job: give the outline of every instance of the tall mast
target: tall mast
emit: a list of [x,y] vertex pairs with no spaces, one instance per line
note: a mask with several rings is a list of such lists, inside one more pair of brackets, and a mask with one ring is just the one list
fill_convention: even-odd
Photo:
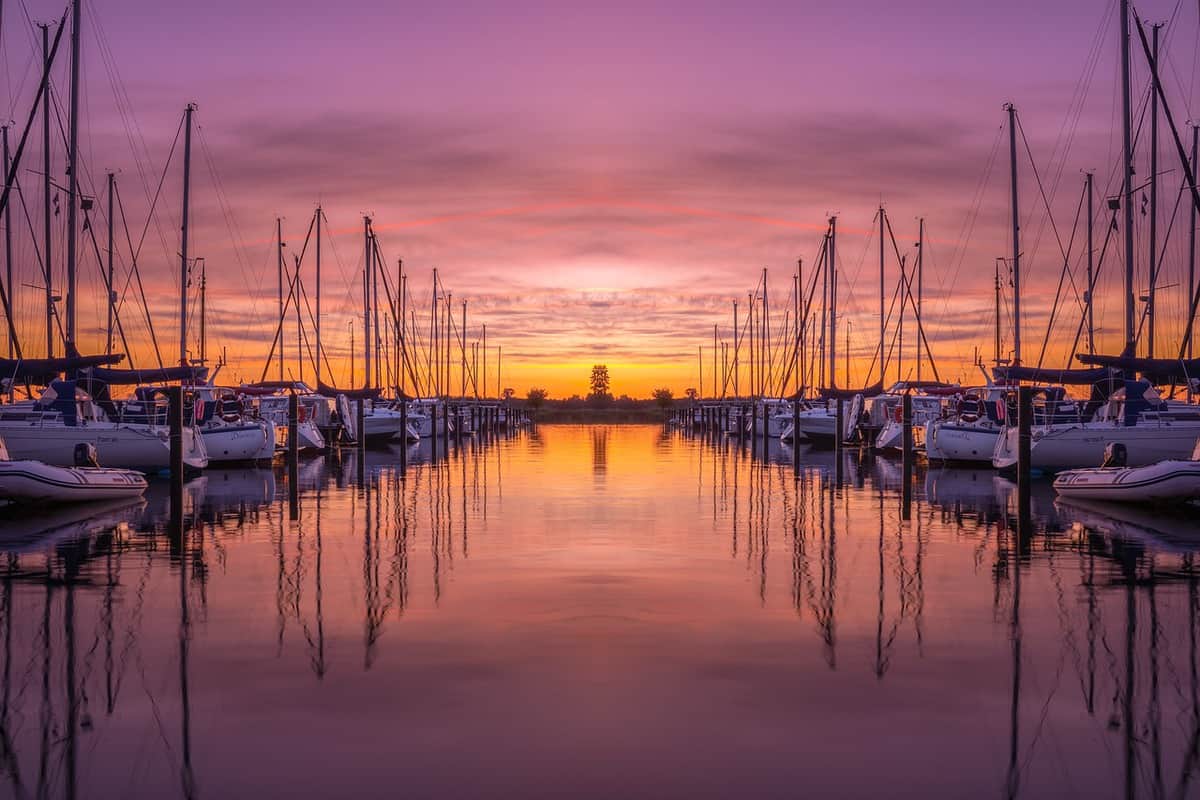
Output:
[[1094,177],[1093,172],[1087,172],[1085,177],[1087,201],[1087,218],[1086,222],[1087,238],[1087,293],[1085,298],[1086,302],[1088,349],[1089,354],[1095,354],[1093,301],[1094,283],[1094,276],[1093,199]]
[[79,95],[81,0],[74,0],[72,6],[71,51],[71,75],[68,156],[68,191],[67,284],[65,304],[66,316],[66,348],[69,356],[76,348],[76,292],[77,288],[76,261],[78,192],[77,169]]
[[199,361],[202,366],[207,366],[206,305],[206,263],[203,258],[198,258],[197,261],[200,268],[199,293],[200,329],[199,354]]
[[116,294],[114,286],[114,212],[115,174],[110,171],[107,175],[107,290],[108,296],[107,301],[106,348],[105,353],[111,355],[113,350]]
[[770,340],[769,311],[768,282],[767,268],[763,267],[762,275],[763,297],[761,319],[762,333],[760,349],[762,356],[760,360],[760,380],[761,384],[760,395],[764,396],[771,390],[771,363]]
[[285,345],[284,327],[285,315],[284,292],[284,266],[283,253],[284,245],[282,241],[281,218],[277,216],[277,279],[278,301],[279,337],[279,381],[285,381],[284,353]]
[[1123,183],[1125,283],[1124,346],[1132,345],[1135,337],[1134,320],[1134,295],[1133,183],[1134,170],[1131,133],[1130,78],[1130,30],[1129,25],[1130,7],[1129,0],[1120,0],[1120,17],[1122,100],[1122,126],[1123,152],[1122,159]]
[[364,387],[370,387],[372,378],[371,343],[371,267],[372,261],[371,220],[369,216],[364,216],[364,327],[363,337],[364,349]]
[[831,217],[829,223],[828,256],[827,268],[829,275],[829,388],[836,388],[836,325],[837,291],[836,280],[837,276],[836,263],[836,217]]
[[[713,379],[713,398],[717,398],[718,391],[718,326],[714,323],[713,330],[713,365],[712,369]],[[703,395],[703,384],[701,384],[700,391],[702,397]]]
[[[1196,278],[1196,234],[1197,220],[1195,203],[1189,209],[1189,222],[1188,293],[1189,298],[1195,298]],[[1197,167],[1200,162],[1200,125],[1192,125],[1192,148],[1191,159],[1193,175],[1195,175]],[[1193,356],[1193,348],[1192,344],[1194,337],[1190,336],[1195,318],[1189,317],[1185,333],[1188,337],[1188,343],[1187,356],[1190,360]],[[11,276],[8,284],[11,288]]]
[[[798,346],[797,391],[803,391],[806,379],[807,365],[807,337],[808,319],[807,304],[803,303],[797,300]],[[797,275],[798,293],[803,293],[804,280],[802,259],[798,259],[798,271]],[[800,313],[804,313],[804,319],[800,319]]]
[[319,205],[316,210],[316,258],[315,317],[316,360],[315,369],[315,380],[319,388],[321,381],[321,362],[323,354],[321,335],[321,285],[322,229],[323,213],[322,207]]
[[301,305],[301,262],[299,256],[294,256],[294,268],[291,297],[293,301],[297,328],[297,380],[303,382],[304,378],[303,365],[304,361],[303,350],[303,341]]
[[1011,205],[1013,294],[1014,326],[1014,363],[1019,365],[1021,361],[1021,323],[1020,252],[1017,160],[1016,137],[1016,107],[1011,103],[1006,106],[1008,114],[1010,139]]
[[182,219],[181,228],[180,293],[180,365],[187,366],[187,296],[189,267],[188,254],[188,244],[190,204],[190,166],[192,118],[195,106],[189,103],[185,110]]
[[462,323],[459,340],[461,353],[461,369],[460,384],[461,388],[460,397],[465,399],[466,395],[467,367],[466,335],[467,331],[467,301],[462,301]]
[[1000,265],[1003,259],[998,257],[995,262],[994,295],[994,364],[999,365],[1001,361],[1001,322],[1000,318],[1001,310],[1001,285]]
[[740,397],[739,374],[739,353],[740,349],[739,344],[738,311],[738,300],[733,300],[733,340],[734,344],[733,363],[734,398]]
[[497,398],[502,399],[502,390],[501,386],[502,380],[501,374],[502,358],[502,346],[497,346]]
[[922,379],[922,344],[924,339],[922,315],[923,295],[923,263],[924,241],[924,217],[919,219],[919,227],[916,270],[917,280],[916,317],[917,321],[918,337],[916,345],[916,378],[919,383]]
[[50,158],[49,53],[48,24],[41,24],[42,38],[43,67],[45,78],[45,87],[42,98],[43,140],[43,219],[44,223],[43,254],[44,279],[46,300],[46,356],[52,359],[54,352],[54,321],[55,313],[51,245],[51,201]]
[[[15,329],[12,319],[12,311],[15,304],[15,289],[13,281],[11,222],[10,207],[6,202],[3,214],[5,257],[7,305],[5,309],[8,325],[8,358],[13,358],[15,354],[15,344],[11,331]],[[0,126],[0,138],[2,136],[4,172],[6,177],[9,173],[11,159],[8,133],[9,125]]]
[[[399,263],[401,272],[400,279],[400,341],[401,363],[401,389],[406,388],[405,372],[408,365],[408,360],[406,344],[407,338],[405,327],[406,323],[407,303],[407,275],[403,274],[402,259]],[[419,386],[413,388],[419,391]]]
[[372,343],[374,347],[375,379],[375,387],[382,386],[382,359],[380,354],[381,336],[381,328],[379,316],[379,309],[378,286],[379,281],[378,270],[379,255],[376,235],[372,231],[369,243],[371,255],[369,261],[369,276],[371,287],[371,312],[373,316],[373,322],[372,326],[373,336]]
[[487,374],[487,329],[486,323],[482,325],[482,342],[481,346],[483,363],[482,370],[483,398],[487,398],[488,381]]
[[[1147,356],[1152,359],[1155,353],[1156,297],[1156,290],[1158,262],[1157,251],[1158,154],[1158,130],[1159,114],[1158,71],[1156,67],[1152,72],[1151,101],[1149,203],[1149,259],[1148,263],[1149,285],[1147,296]],[[1156,66],[1159,62],[1158,57],[1160,24],[1153,24],[1152,29],[1152,58]]]
[[433,397],[442,397],[442,368],[438,363],[443,360],[437,355],[438,351],[438,267],[433,266],[433,298],[430,303],[430,379],[433,384]]
[[[885,365],[886,347],[886,326],[884,306],[885,282],[885,244],[886,212],[881,203],[878,210],[879,233],[879,296],[878,300],[879,308],[879,356],[880,378],[882,385],[886,375]],[[901,326],[903,317],[903,299],[900,312]],[[847,348],[850,346],[847,338]]]
[[792,366],[795,377],[795,384],[796,392],[799,392],[801,383],[800,376],[800,326],[799,315],[800,307],[799,298],[801,287],[802,260],[798,260],[797,272],[794,277],[793,300],[793,361]]
[[750,375],[750,394],[752,398],[757,395],[758,385],[757,375],[755,369],[756,363],[755,340],[755,297],[753,292],[748,295],[748,312]]

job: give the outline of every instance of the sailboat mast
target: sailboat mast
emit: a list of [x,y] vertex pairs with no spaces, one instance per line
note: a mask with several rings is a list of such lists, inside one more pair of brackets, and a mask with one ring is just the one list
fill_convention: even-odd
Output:
[[462,301],[462,322],[459,340],[461,355],[460,398],[466,398],[467,365],[466,336],[467,328],[467,301]]
[[[13,358],[15,354],[15,343],[10,331],[14,330],[12,319],[12,310],[15,303],[15,290],[13,282],[11,219],[9,206],[6,202],[3,214],[5,257],[7,303],[5,310],[10,334],[8,338],[8,358]],[[0,128],[0,138],[2,138],[4,171],[5,177],[9,173],[11,161],[9,139],[9,126],[5,125]]]
[[1087,201],[1087,218],[1086,222],[1087,240],[1087,271],[1086,318],[1088,342],[1088,353],[1095,354],[1093,301],[1094,283],[1094,238],[1093,225],[1094,203],[1093,197],[1094,181],[1094,176],[1093,172],[1087,172],[1085,177]]
[[[1159,112],[1158,73],[1157,68],[1152,71],[1151,104],[1149,202],[1149,259],[1148,263],[1149,283],[1146,302],[1147,326],[1147,356],[1152,359],[1155,355],[1156,299],[1156,289],[1158,265],[1157,249],[1158,161],[1158,134]],[[1159,35],[1161,24],[1153,24],[1152,29],[1152,58],[1156,66],[1159,62]]]
[[922,345],[924,340],[922,315],[923,295],[923,264],[924,242],[924,217],[919,219],[916,272],[917,280],[916,315],[918,334],[916,350],[916,378],[919,383],[922,379]]
[[836,217],[831,217],[829,223],[828,255],[827,266],[829,278],[829,388],[836,388],[836,323],[837,293],[836,280],[837,276],[836,265]]
[[50,64],[48,30],[48,24],[40,24],[42,35],[43,68],[45,85],[42,98],[43,138],[43,218],[44,225],[43,250],[43,261],[46,304],[46,356],[51,359],[54,354],[54,327],[55,307],[54,303],[51,243],[50,120],[49,95],[49,74]]
[[758,392],[758,384],[756,371],[755,332],[755,298],[754,293],[749,293],[748,298],[749,357],[750,361],[750,393],[752,398],[756,396]]
[[[115,174],[110,171],[107,176],[107,295],[106,354],[112,355],[114,334],[116,293],[114,287],[114,212]],[[7,140],[4,145],[7,149]]]
[[[400,279],[400,341],[401,363],[401,387],[403,391],[406,385],[405,374],[408,365],[407,346],[406,348],[407,337],[405,328],[407,317],[407,276],[403,272],[402,261],[400,261],[401,274]],[[419,386],[413,388],[419,391]]]
[[303,382],[304,378],[303,365],[304,361],[303,352],[303,339],[301,307],[301,264],[299,256],[294,256],[294,270],[292,284],[293,288],[292,297],[294,303],[297,328],[297,381]]
[[768,278],[767,268],[763,267],[762,280],[763,292],[761,322],[762,326],[760,370],[760,376],[761,384],[760,395],[765,396],[771,389],[771,358],[769,313]]
[[188,254],[190,211],[190,167],[192,118],[195,108],[194,104],[187,104],[185,111],[182,217],[181,230],[180,293],[180,366],[187,366],[187,296],[189,267]]
[[1018,188],[1016,136],[1016,110],[1014,105],[1010,103],[1006,107],[1009,122],[1011,210],[1012,242],[1013,305],[1014,317],[1014,363],[1019,365],[1021,361],[1021,317],[1020,258]]
[[284,270],[283,251],[284,245],[282,241],[281,218],[277,216],[277,248],[277,281],[279,332],[279,381],[285,381],[284,353],[285,345],[284,326],[285,316],[284,293]]
[[203,258],[198,258],[197,261],[200,267],[199,296],[200,327],[199,358],[200,364],[203,366],[207,364],[206,310],[206,263]]
[[[1188,296],[1194,299],[1196,286],[1196,234],[1197,220],[1195,203],[1194,202],[1189,210],[1189,245],[1188,268]],[[1192,146],[1191,159],[1193,176],[1200,161],[1200,125],[1192,125]],[[1193,338],[1191,334],[1194,321],[1193,317],[1189,316],[1185,333],[1188,337],[1187,356],[1190,360],[1193,356]],[[8,284],[11,288],[11,276]]]
[[315,337],[316,341],[315,380],[318,387],[321,383],[321,362],[323,354],[321,335],[321,269],[322,247],[322,231],[323,213],[321,205],[316,208],[316,255],[315,278],[316,282],[315,293]]
[[[879,233],[879,295],[878,299],[879,313],[879,363],[881,384],[885,380],[886,374],[885,356],[886,352],[886,326],[884,305],[885,285],[885,244],[886,212],[881,203],[878,213]],[[901,321],[903,312],[903,301],[901,307]],[[847,340],[847,349],[849,344]]]
[[433,385],[433,397],[442,397],[442,370],[438,365],[439,360],[438,351],[438,267],[433,266],[433,296],[430,302],[430,380]]
[[483,364],[482,372],[483,396],[485,400],[487,397],[488,382],[487,373],[487,330],[486,323],[482,325],[482,343],[481,345]]
[[733,300],[733,339],[734,343],[733,366],[734,398],[740,397],[739,374],[740,367],[739,362],[739,350],[738,305],[738,300]]
[[1003,259],[999,258],[995,262],[994,293],[994,356],[993,363],[999,366],[1001,359],[1001,284],[1000,265]]
[[800,323],[799,316],[800,306],[799,299],[801,283],[802,261],[798,259],[797,266],[797,272],[794,277],[793,298],[793,352],[792,367],[795,377],[795,387],[797,394],[800,389],[801,362],[800,343]]
[[[713,398],[717,398],[718,392],[718,326],[714,323],[713,330],[713,364],[712,368],[713,380]],[[702,397],[703,395],[703,384],[701,384],[700,391]]]
[[1134,171],[1131,132],[1130,82],[1130,30],[1129,25],[1130,7],[1129,0],[1120,0],[1121,73],[1122,87],[1122,155],[1124,223],[1125,291],[1124,325],[1125,345],[1131,345],[1134,341],[1134,296],[1133,179]]
[[364,387],[370,387],[372,378],[371,344],[371,266],[373,257],[372,248],[371,220],[369,216],[364,216],[364,329],[363,333],[364,355]]
[[68,221],[66,277],[67,281],[65,304],[66,319],[65,334],[67,355],[71,355],[76,349],[76,301],[77,285],[76,264],[78,191],[77,168],[79,99],[81,0],[73,0],[72,5],[71,52],[71,79],[68,147]]

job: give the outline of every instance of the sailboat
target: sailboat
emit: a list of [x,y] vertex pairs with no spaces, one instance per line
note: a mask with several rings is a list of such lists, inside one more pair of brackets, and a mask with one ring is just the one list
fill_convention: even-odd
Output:
[[[1129,0],[1120,0],[1122,57],[1123,127],[1123,169],[1122,208],[1124,219],[1124,296],[1125,350],[1120,356],[1077,354],[1076,359],[1092,368],[1078,371],[1103,375],[1095,385],[1108,391],[1098,398],[1094,390],[1092,403],[1080,404],[1078,415],[1063,420],[1062,403],[1052,398],[1037,404],[1030,450],[1032,468],[1052,471],[1100,465],[1109,444],[1120,443],[1126,448],[1128,466],[1139,467],[1166,460],[1187,460],[1200,433],[1200,409],[1195,404],[1163,400],[1150,384],[1189,384],[1189,370],[1200,365],[1183,358],[1190,337],[1197,304],[1195,297],[1191,298],[1190,315],[1179,359],[1137,358],[1133,352],[1136,343],[1133,222],[1134,218],[1133,151],[1131,132],[1129,58],[1131,9]],[[1018,438],[1014,415],[1008,416],[1008,425],[998,440],[992,462],[998,469],[1016,466]],[[1161,101],[1174,134],[1174,126],[1159,77],[1159,66],[1146,41],[1141,21],[1135,19],[1150,68],[1153,98]],[[1192,205],[1200,209],[1200,194],[1196,189],[1192,168],[1175,136]],[[1151,284],[1155,284],[1157,268],[1151,259]],[[1008,370],[1009,375],[1021,376],[1019,365]],[[1134,373],[1141,373],[1141,380],[1129,380]]]

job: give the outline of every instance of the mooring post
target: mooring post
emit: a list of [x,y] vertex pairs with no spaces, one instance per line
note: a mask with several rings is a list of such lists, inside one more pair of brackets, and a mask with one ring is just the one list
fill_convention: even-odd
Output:
[[364,482],[365,470],[366,440],[366,436],[364,424],[365,417],[364,402],[363,398],[357,398],[356,403],[357,439],[356,444],[358,453],[357,456],[357,474],[359,485],[362,486]]
[[287,449],[288,471],[289,513],[290,520],[295,520],[299,518],[298,497],[298,442],[299,438],[298,431],[299,406],[298,397],[294,391],[289,394],[288,403],[288,436]]
[[800,405],[799,401],[793,401],[792,406],[792,437],[793,467],[794,477],[798,480],[801,476],[801,466],[799,446],[799,439]]
[[1029,514],[1031,495],[1031,434],[1033,418],[1033,387],[1021,385],[1018,389],[1018,451],[1017,468],[1019,513]]
[[436,399],[430,410],[431,416],[430,423],[432,433],[431,440],[431,461],[436,463],[438,452],[438,404]]
[[840,396],[836,400],[834,443],[835,459],[835,477],[836,483],[840,486],[844,478],[843,457],[844,405],[844,401]]
[[407,400],[400,399],[400,405],[401,427],[401,445],[399,457],[399,471],[400,479],[404,480],[406,476],[407,465],[408,429]]
[[183,386],[173,386],[168,388],[169,464],[172,509],[177,505],[181,520],[182,512],[184,472],[183,441]]
[[912,395],[906,391],[902,398],[902,420],[903,430],[902,453],[903,475],[902,498],[902,518],[908,520],[911,514],[912,482],[914,462],[912,426]]
[[769,430],[770,420],[768,415],[767,404],[764,402],[761,409],[762,415],[762,452],[765,460],[768,449]]

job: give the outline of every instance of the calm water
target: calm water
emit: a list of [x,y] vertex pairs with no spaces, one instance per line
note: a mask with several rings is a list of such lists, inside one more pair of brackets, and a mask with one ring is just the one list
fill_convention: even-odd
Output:
[[0,694],[0,795],[19,797],[455,797],[496,796],[795,797],[1196,797],[1200,715],[1197,644],[1200,585],[1193,567],[1192,522],[1056,508],[1046,486],[1036,487],[1032,529],[1017,531],[1014,486],[988,471],[919,469],[907,519],[902,506],[900,462],[847,453],[838,478],[832,453],[804,452],[804,476],[792,479],[789,450],[770,451],[766,464],[743,451],[647,426],[547,427],[430,464],[422,457],[401,484],[390,452],[369,452],[360,474],[354,453],[302,462],[293,519],[286,471],[214,470],[187,486],[187,520],[183,537],[171,531],[165,485],[134,506],[0,522],[2,690]]

